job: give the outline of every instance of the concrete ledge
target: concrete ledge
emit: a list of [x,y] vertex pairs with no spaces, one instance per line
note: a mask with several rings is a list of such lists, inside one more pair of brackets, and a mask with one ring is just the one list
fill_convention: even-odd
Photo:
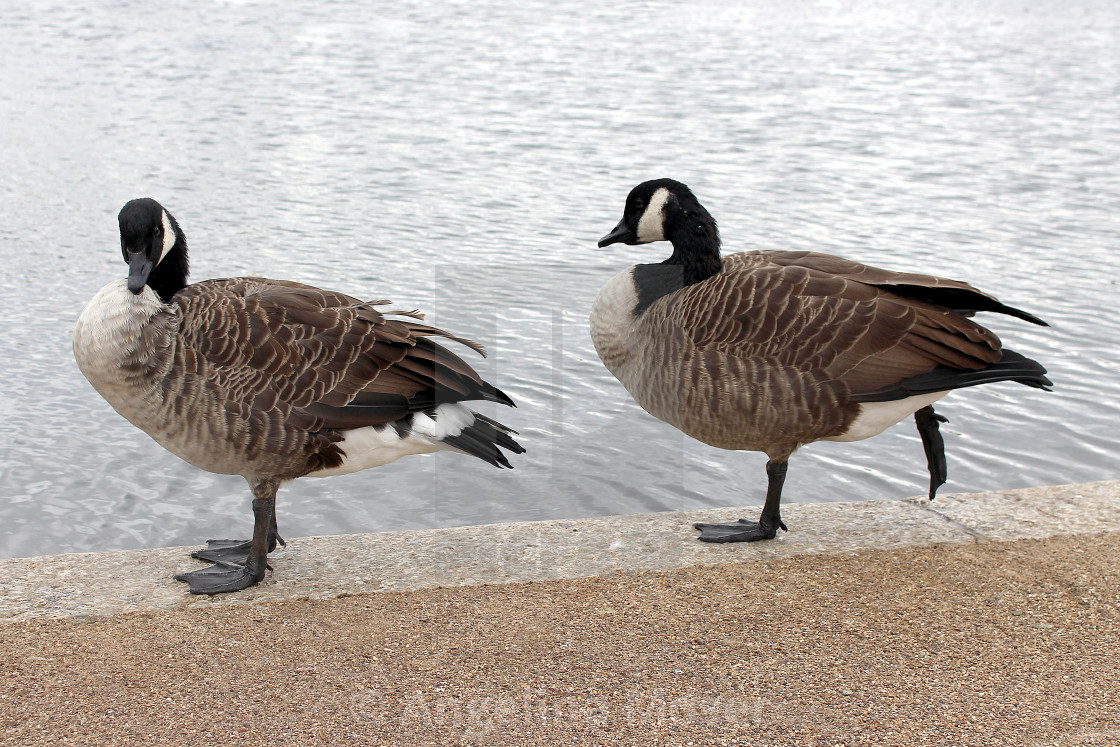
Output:
[[275,569],[262,584],[240,593],[209,598],[188,595],[186,584],[173,581],[173,574],[205,566],[187,556],[194,547],[78,554],[0,560],[0,624],[36,618],[109,615],[137,611],[182,609],[425,588],[563,579],[729,563],[754,563],[805,553],[845,552],[946,543],[967,543],[1120,530],[1120,481],[942,496],[932,503],[919,499],[849,503],[793,504],[783,507],[783,517],[792,530],[769,543],[717,545],[697,542],[692,521],[723,521],[756,516],[758,507],[632,515],[580,520],[501,524],[447,529],[294,539],[271,557]]

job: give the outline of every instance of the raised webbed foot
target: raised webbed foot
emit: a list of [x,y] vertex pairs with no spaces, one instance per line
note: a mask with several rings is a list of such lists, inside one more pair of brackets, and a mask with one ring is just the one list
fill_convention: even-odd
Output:
[[943,438],[939,431],[939,423],[948,423],[947,418],[935,412],[932,406],[928,405],[914,412],[914,417],[927,458],[930,479],[929,488],[929,498],[932,502],[935,498],[937,489],[947,481],[947,463]]
[[787,531],[785,524],[779,519],[775,525],[740,519],[736,523],[721,524],[695,523],[694,528],[702,531],[699,541],[720,543],[729,542],[751,542],[775,538],[778,529]]
[[206,568],[174,576],[175,580],[190,583],[190,593],[211,595],[242,590],[258,582],[264,576],[263,572],[258,574],[245,565],[220,562]]

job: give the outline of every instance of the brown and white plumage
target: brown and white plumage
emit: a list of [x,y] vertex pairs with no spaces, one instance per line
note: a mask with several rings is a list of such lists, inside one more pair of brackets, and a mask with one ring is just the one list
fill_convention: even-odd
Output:
[[[423,323],[415,312],[383,312],[377,309],[388,301],[362,302],[350,296],[297,283],[252,277],[212,280],[186,285],[186,242],[175,220],[154,200],[134,200],[120,212],[122,248],[131,268],[130,278],[109,283],[86,307],[75,330],[74,351],[81,371],[117,411],[179,457],[207,471],[245,476],[258,500],[266,503],[263,546],[278,542],[272,503],[279,483],[299,477],[340,474],[385,464],[405,455],[451,449],[474,455],[496,466],[511,466],[502,451],[523,452],[507,428],[460,403],[480,399],[512,405],[512,399],[485,381],[466,362],[440,344],[440,339],[455,341],[483,354],[480,346]],[[219,563],[240,564],[243,573],[184,575],[197,593],[215,593],[243,588],[264,575],[262,548],[249,545],[231,553],[223,544],[200,554]]]
[[734,530],[708,530],[701,539],[748,540],[770,538],[781,524],[778,503],[787,458],[799,446],[819,440],[858,440],[872,436],[915,413],[931,465],[931,497],[944,478],[943,450],[931,404],[952,389],[1006,379],[1045,389],[1049,384],[1042,366],[1002,347],[997,335],[970,319],[976,311],[996,311],[1043,325],[1036,317],[1005,305],[965,283],[926,275],[885,271],[833,256],[809,252],[761,251],[721,256],[717,224],[682,183],[660,179],[635,187],[628,199],[624,219],[599,245],[671,240],[675,253],[662,264],[632,266],[603,287],[592,310],[592,338],[605,365],[648,412],[703,442],[720,448],[763,451],[770,457],[771,487],[761,523],[734,525]]

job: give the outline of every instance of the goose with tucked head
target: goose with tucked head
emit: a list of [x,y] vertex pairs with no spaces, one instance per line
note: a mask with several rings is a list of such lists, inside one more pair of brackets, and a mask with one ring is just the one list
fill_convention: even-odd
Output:
[[212,567],[175,576],[197,594],[231,593],[261,581],[267,568],[267,554],[284,542],[276,529],[275,498],[280,485],[299,477],[343,474],[386,464],[403,456],[449,450],[469,454],[498,467],[511,467],[505,452],[523,453],[510,428],[470,409],[465,403],[478,399],[513,406],[514,402],[438,341],[450,339],[484,355],[481,346],[421,322],[419,313],[378,311],[387,301],[364,302],[347,295],[289,281],[244,277],[188,283],[187,243],[177,221],[157,201],[145,198],[128,202],[119,213],[121,245],[129,276],[106,285],[90,302],[77,322],[73,350],[82,373],[115,410],[171,452],[205,471],[243,475],[253,492],[254,532],[250,540],[212,540],[193,556],[215,563]]
[[712,542],[771,540],[784,525],[779,508],[789,457],[799,447],[819,440],[852,441],[870,438],[913,414],[921,436],[929,465],[931,500],[947,475],[943,441],[932,404],[954,389],[1006,380],[1045,390],[1051,385],[1041,364],[1003,347],[997,335],[970,319],[977,312],[1001,312],[1041,326],[1046,323],[962,282],[932,276],[883,270],[830,255],[803,251],[752,251],[723,256],[716,222],[685,184],[667,178],[640,183],[627,197],[622,221],[598,242],[600,246],[669,241],[673,254],[661,263],[633,265],[602,287],[591,312],[591,336],[602,362],[647,412],[703,442],[722,449],[760,451],[767,455],[768,486],[760,520],[698,525],[701,540]]

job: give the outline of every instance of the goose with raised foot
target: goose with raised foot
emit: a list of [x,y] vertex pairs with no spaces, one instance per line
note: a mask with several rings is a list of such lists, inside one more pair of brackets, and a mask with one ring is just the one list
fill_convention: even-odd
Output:
[[81,372],[115,410],[170,451],[195,466],[215,473],[243,475],[253,494],[254,531],[250,540],[214,540],[192,556],[213,562],[211,567],[176,576],[198,595],[238,591],[262,580],[268,567],[267,554],[284,542],[277,530],[275,500],[279,486],[298,477],[344,474],[387,464],[403,456],[449,450],[470,454],[498,467],[511,467],[505,452],[524,453],[511,428],[471,410],[465,403],[473,400],[515,404],[438,340],[451,340],[484,355],[481,346],[425,324],[417,312],[378,311],[387,301],[362,302],[350,296],[294,282],[252,277],[209,280],[188,285],[188,245],[177,221],[155,199],[130,200],[118,214],[121,245],[129,276],[108,284],[91,300],[79,318],[74,337],[74,353]]
[[669,178],[640,183],[627,197],[622,221],[597,244],[671,242],[673,254],[661,263],[633,265],[607,283],[598,294],[591,313],[591,336],[602,362],[647,412],[705,443],[722,449],[760,451],[767,455],[768,486],[760,519],[722,524],[696,523],[704,542],[771,540],[784,525],[779,508],[789,457],[799,447],[819,440],[854,441],[869,438],[914,414],[928,462],[931,500],[948,474],[935,403],[953,389],[1008,380],[1044,390],[1051,386],[1042,365],[1002,346],[997,336],[970,318],[977,312],[1001,312],[1041,326],[1045,321],[1004,304],[966,283],[927,275],[882,270],[826,254],[803,251],[752,251],[722,256],[717,223],[686,186]]

